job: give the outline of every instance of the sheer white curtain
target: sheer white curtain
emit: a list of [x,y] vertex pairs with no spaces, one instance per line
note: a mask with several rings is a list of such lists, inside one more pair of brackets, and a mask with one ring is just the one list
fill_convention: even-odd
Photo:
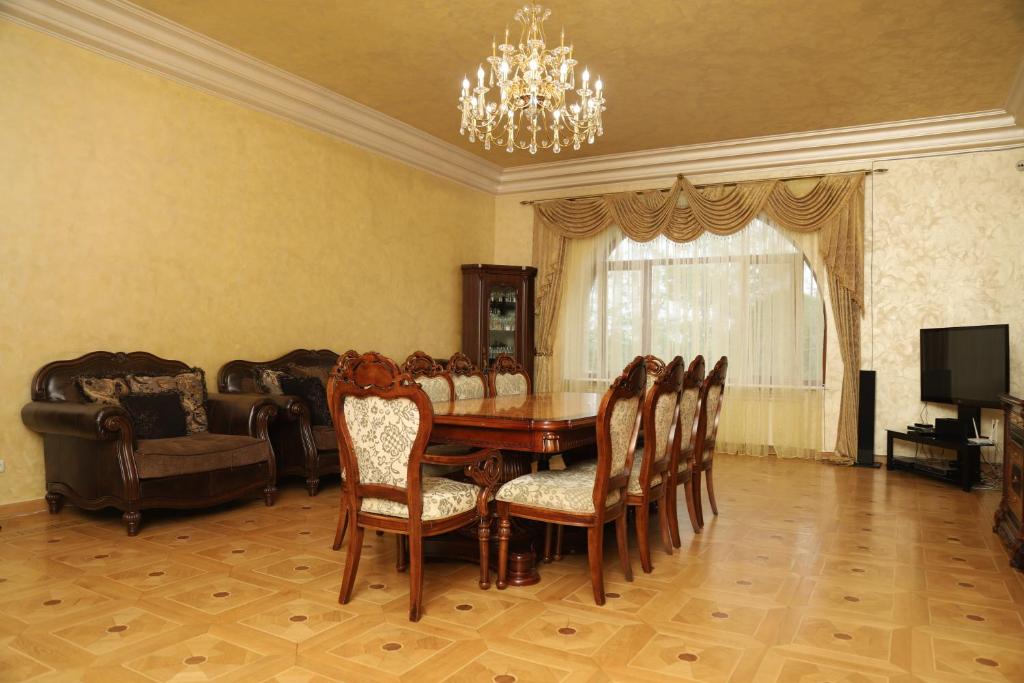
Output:
[[568,391],[601,391],[635,355],[654,354],[666,360],[680,353],[688,363],[696,354],[703,354],[709,370],[721,355],[729,356],[727,391],[718,434],[718,450],[758,455],[777,454],[783,457],[814,457],[821,451],[823,421],[824,309],[817,283],[801,252],[783,233],[764,220],[758,219],[730,237],[707,233],[691,243],[674,243],[662,236],[646,243],[632,242],[615,227],[593,238],[569,240],[564,273],[565,285],[554,369]]

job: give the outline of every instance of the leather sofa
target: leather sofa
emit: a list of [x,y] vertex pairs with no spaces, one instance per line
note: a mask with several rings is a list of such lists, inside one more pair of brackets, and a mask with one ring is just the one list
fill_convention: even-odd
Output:
[[268,506],[273,504],[276,491],[275,461],[267,430],[279,411],[276,403],[263,397],[211,394],[204,398],[208,429],[171,438],[138,439],[132,417],[123,405],[87,401],[80,383],[82,377],[173,376],[193,369],[180,361],[163,359],[146,352],[116,353],[99,351],[73,359],[51,362],[36,372],[31,385],[31,402],[22,408],[24,425],[43,436],[46,481],[46,499],[51,513],[58,513],[66,498],[79,507],[92,510],[107,507],[121,509],[129,536],[137,535],[143,508],[200,508],[251,495],[263,495]]
[[322,368],[325,376],[338,362],[339,354],[327,349],[316,350],[296,349],[278,358],[266,361],[234,360],[221,367],[217,379],[218,390],[226,394],[257,397],[273,400],[280,409],[280,416],[270,428],[270,438],[277,460],[278,475],[303,476],[310,497],[318,493],[321,476],[340,473],[340,464],[336,434],[333,426],[313,423],[310,405],[299,396],[283,394],[269,394],[260,377],[261,372],[266,369],[288,373],[296,366],[304,368]]

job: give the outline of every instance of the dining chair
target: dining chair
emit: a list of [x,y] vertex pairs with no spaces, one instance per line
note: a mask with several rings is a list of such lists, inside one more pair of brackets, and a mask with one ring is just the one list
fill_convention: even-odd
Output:
[[492,362],[488,375],[490,396],[499,396],[525,394],[532,394],[532,383],[530,377],[521,364],[516,361],[512,356],[501,354]]
[[[343,542],[348,527],[347,520],[347,509],[344,503],[345,498],[344,494],[345,478],[344,462],[339,453],[340,467],[340,483],[341,487],[339,523],[336,532],[335,538],[331,548],[336,551],[339,550]],[[344,368],[360,357],[359,352],[353,349],[349,349],[339,357],[336,368]]]
[[605,601],[603,577],[603,530],[606,522],[615,522],[619,558],[626,581],[632,581],[626,522],[626,493],[640,419],[640,407],[644,391],[644,360],[637,356],[604,394],[596,420],[597,465],[593,472],[582,470],[543,470],[518,477],[502,485],[496,494],[499,544],[497,588],[507,587],[508,553],[512,517],[587,528],[589,570],[596,604],[603,605]]
[[728,362],[727,357],[722,356],[702,384],[700,395],[700,404],[696,443],[694,449],[694,458],[692,487],[697,520],[700,527],[704,527],[704,521],[701,488],[702,475],[707,481],[708,498],[714,515],[719,513],[715,495],[713,475],[714,454],[719,421],[724,394]]
[[645,361],[648,385],[641,411],[641,423],[645,438],[642,451],[634,456],[627,491],[627,507],[634,507],[637,538],[642,570],[646,573],[653,571],[649,538],[649,524],[651,503],[657,504],[661,537],[666,554],[673,554],[665,492],[672,481],[670,467],[673,463],[673,448],[679,420],[679,400],[685,373],[682,358],[677,356],[666,365],[660,362],[654,367]]
[[447,402],[453,399],[455,392],[452,379],[446,370],[429,355],[422,351],[418,350],[408,356],[402,366],[402,371],[411,375],[414,381],[420,384],[432,402]]
[[[342,496],[346,514],[339,515],[339,525],[347,518],[350,539],[338,602],[345,605],[351,599],[366,527],[398,534],[408,539],[408,565],[410,576],[410,621],[418,621],[422,615],[423,538],[459,529],[477,520],[480,555],[480,587],[485,590],[490,584],[488,561],[490,530],[488,500],[498,482],[487,473],[499,470],[485,461],[500,457],[495,450],[486,449],[460,456],[426,454],[433,418],[432,404],[424,389],[390,359],[370,351],[343,367],[339,362],[329,381],[329,400],[347,480]],[[431,463],[466,466],[478,484],[422,475],[422,464]],[[398,560],[399,571],[406,565],[401,553]]]
[[679,548],[681,544],[678,522],[677,492],[682,485],[688,514],[694,533],[700,533],[701,529],[697,519],[692,486],[694,453],[699,423],[698,414],[702,386],[705,375],[705,362],[703,356],[698,355],[691,361],[683,379],[681,393],[678,426],[673,440],[672,459],[669,469],[671,479],[665,493],[665,505],[669,518],[669,525],[673,547]]
[[467,355],[461,352],[457,352],[450,357],[447,369],[453,382],[456,400],[485,398],[487,394],[487,380],[482,372]]

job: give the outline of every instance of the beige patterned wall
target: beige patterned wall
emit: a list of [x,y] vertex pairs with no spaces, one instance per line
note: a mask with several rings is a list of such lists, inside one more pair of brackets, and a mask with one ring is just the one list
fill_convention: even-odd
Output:
[[[889,171],[869,177],[866,187],[866,309],[862,329],[862,366],[878,371],[875,453],[884,454],[886,426],[902,426],[920,420],[918,338],[921,327],[1009,322],[1011,331],[1011,389],[1024,393],[1024,190],[1024,173],[1015,170],[1015,161],[1024,159],[1024,148],[891,161],[859,162],[694,177],[698,183],[844,171],[875,166]],[[530,264],[532,241],[532,210],[519,202],[523,199],[670,186],[672,178],[661,181],[597,186],[541,193],[499,196],[495,206],[495,263]],[[834,444],[842,368],[834,327],[829,314],[825,414],[823,428],[824,444]],[[928,408],[928,420],[955,412],[952,408],[931,403]],[[983,420],[988,424],[997,411],[986,411]]]
[[418,348],[445,357],[459,347],[462,263],[488,262],[493,253],[493,198],[305,129],[188,88],[5,21],[0,21],[0,382],[0,453],[8,468],[0,477],[0,504],[43,496],[42,440],[22,426],[20,416],[33,372],[46,362],[95,350],[146,350],[206,368],[211,385],[221,364],[233,358],[270,358],[297,347],[373,350],[400,357]]

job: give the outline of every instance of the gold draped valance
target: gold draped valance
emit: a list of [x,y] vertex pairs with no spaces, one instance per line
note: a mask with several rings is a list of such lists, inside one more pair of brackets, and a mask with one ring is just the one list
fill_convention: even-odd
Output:
[[823,176],[808,193],[796,195],[785,181],[769,180],[697,188],[680,175],[670,191],[624,192],[586,198],[553,200],[535,203],[534,261],[538,268],[535,338],[537,356],[535,385],[540,392],[552,389],[550,357],[553,350],[561,292],[566,240],[591,237],[614,225],[619,227],[631,240],[646,242],[662,235],[675,242],[693,241],[706,231],[724,236],[742,229],[762,213],[781,229],[802,233],[818,232],[820,253],[826,268],[830,295],[844,369],[836,453],[843,461],[852,461],[856,451],[856,419],[860,357],[860,320],[864,299],[863,264],[863,173]]

